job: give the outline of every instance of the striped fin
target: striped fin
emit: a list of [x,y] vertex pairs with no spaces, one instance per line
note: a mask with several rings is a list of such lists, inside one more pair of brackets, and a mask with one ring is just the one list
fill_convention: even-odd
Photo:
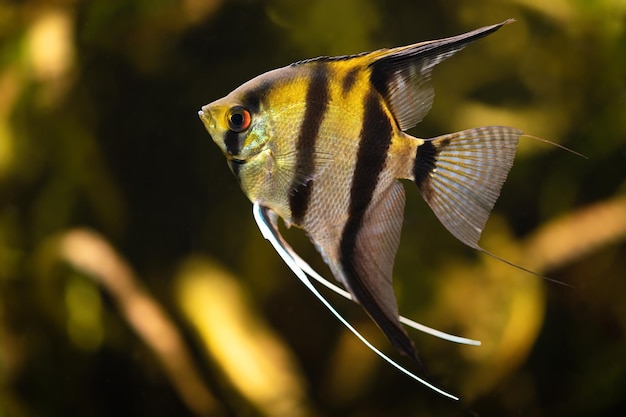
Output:
[[379,51],[381,56],[371,63],[371,81],[374,86],[390,105],[393,113],[400,127],[404,131],[413,127],[422,120],[431,108],[434,97],[434,92],[431,83],[431,74],[433,67],[462,49],[469,43],[495,32],[502,26],[514,20],[510,19],[501,23],[485,27],[463,34],[449,38],[419,43],[386,51]]
[[253,211],[255,220],[264,238],[270,242],[279,255],[297,277],[326,308],[350,331],[366,346],[385,361],[406,375],[417,381],[425,386],[442,395],[453,400],[458,400],[459,398],[451,394],[436,386],[400,365],[377,348],[372,344],[347,321],[319,292],[313,285],[299,264],[297,255],[293,252],[292,248],[286,243],[280,234],[277,224],[277,216],[272,210],[262,206],[254,202]]
[[397,303],[392,283],[392,270],[399,243],[405,201],[404,188],[395,180],[385,191],[379,193],[368,207],[357,227],[352,228],[349,221],[342,236],[339,252],[338,266],[331,263],[331,270],[341,269],[339,276],[343,277],[349,290],[377,324],[396,348],[401,352],[416,360],[422,366],[414,346],[400,322]]
[[492,126],[478,128],[441,136],[427,141],[417,149],[413,170],[414,179],[423,197],[441,222],[452,234],[468,246],[481,250],[478,241],[492,209],[499,195],[502,186],[513,163],[519,137],[524,133],[520,130],[508,127]]

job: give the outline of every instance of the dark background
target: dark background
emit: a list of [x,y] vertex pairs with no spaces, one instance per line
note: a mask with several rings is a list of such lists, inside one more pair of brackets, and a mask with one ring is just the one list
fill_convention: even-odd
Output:
[[[470,409],[482,416],[616,416],[626,412],[626,190],[626,6],[619,0],[416,1],[350,0],[287,1],[153,0],[33,1],[0,2],[0,416],[431,416],[463,415]],[[585,154],[588,160],[529,138],[522,138],[517,159],[481,242],[487,250],[567,285],[542,280],[466,248],[447,233],[424,204],[412,184],[408,184],[405,224],[394,275],[402,314],[434,327],[483,341],[482,347],[458,346],[412,331],[411,335],[439,385],[462,397],[460,404],[441,398],[385,364],[357,341],[297,281],[256,229],[249,204],[196,115],[199,108],[262,72],[308,57],[354,53],[454,35],[509,18],[517,22],[470,46],[434,70],[436,99],[431,113],[411,133],[422,138],[488,124],[512,125]],[[358,306],[324,291],[342,313],[379,346],[406,365]],[[313,266],[331,276],[302,233],[289,230],[286,235]]]

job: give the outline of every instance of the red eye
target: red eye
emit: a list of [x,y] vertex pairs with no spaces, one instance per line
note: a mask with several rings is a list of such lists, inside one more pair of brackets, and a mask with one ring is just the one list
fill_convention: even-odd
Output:
[[250,126],[251,122],[251,117],[250,112],[241,106],[235,106],[228,111],[227,117],[228,125],[229,129],[235,132],[241,132],[245,130]]

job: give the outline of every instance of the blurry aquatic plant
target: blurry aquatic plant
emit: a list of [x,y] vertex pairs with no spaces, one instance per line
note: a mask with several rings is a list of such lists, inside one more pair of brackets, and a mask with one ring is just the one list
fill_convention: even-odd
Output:
[[[88,278],[112,300],[119,314],[154,354],[184,402],[196,415],[207,416],[222,412],[221,408],[199,373],[197,367],[182,335],[167,311],[141,283],[129,265],[103,237],[93,231],[85,229],[73,229],[45,242],[40,263],[41,290],[47,293],[59,293],[53,289],[57,287],[66,300],[68,335],[72,341],[82,348],[97,349],[102,340],[104,329],[96,316],[100,315],[101,304],[99,292],[87,283],[72,278],[72,274],[50,274],[54,269],[54,263],[63,262],[73,270]],[[49,294],[41,294],[42,301],[49,300]],[[66,281],[54,282],[65,277]]]
[[305,384],[293,357],[279,337],[273,333],[244,294],[244,290],[235,277],[212,261],[197,257],[188,260],[182,266],[176,280],[176,290],[178,303],[186,318],[193,326],[202,343],[207,354],[219,370],[240,395],[253,404],[263,416],[300,416],[311,415],[307,402]]

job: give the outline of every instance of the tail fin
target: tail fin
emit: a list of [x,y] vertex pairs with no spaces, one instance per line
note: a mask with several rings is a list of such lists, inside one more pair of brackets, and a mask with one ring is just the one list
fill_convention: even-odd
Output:
[[423,197],[440,221],[455,237],[472,248],[484,250],[477,244],[492,209],[500,193],[501,188],[513,163],[519,137],[524,133],[520,129],[498,126],[488,126],[449,134],[428,140],[417,148],[413,169],[413,178]]

